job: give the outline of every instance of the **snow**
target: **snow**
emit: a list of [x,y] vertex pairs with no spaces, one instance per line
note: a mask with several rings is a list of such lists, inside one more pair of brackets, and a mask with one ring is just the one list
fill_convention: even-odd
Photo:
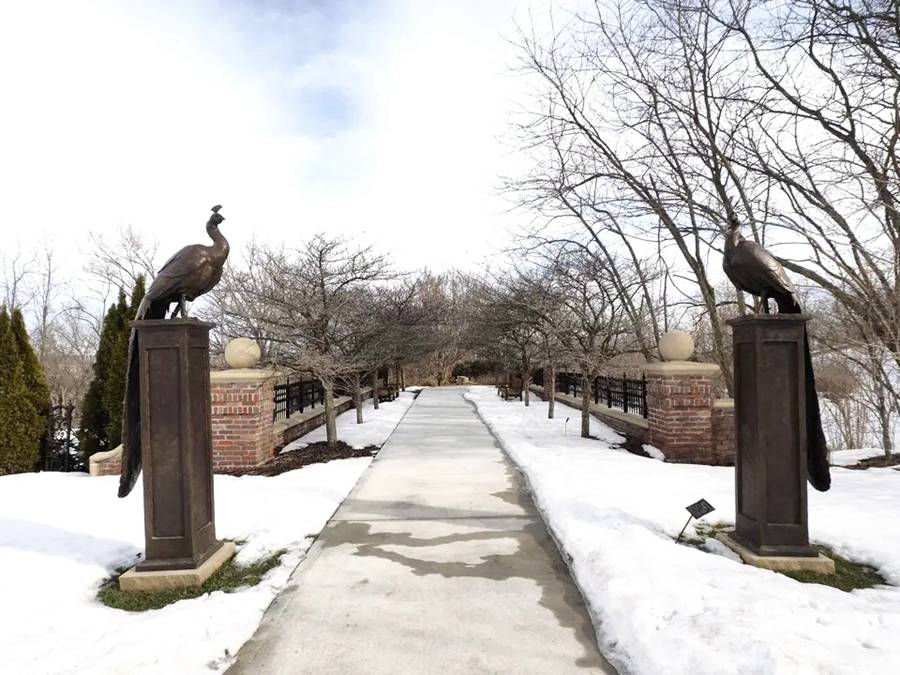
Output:
[[874,457],[879,457],[884,455],[884,450],[881,448],[862,448],[860,449],[853,449],[832,451],[830,455],[830,463],[834,466],[852,466],[863,460]]
[[123,501],[116,497],[118,477],[89,477],[84,474],[41,473],[0,477],[0,671],[19,675],[77,673],[175,673],[181,674],[220,672],[229,665],[240,646],[254,633],[267,606],[281,589],[313,540],[357,481],[371,459],[357,458],[312,465],[274,477],[216,475],[214,480],[217,537],[240,541],[237,561],[245,564],[286,549],[280,565],[268,573],[259,585],[232,593],[216,592],[195,599],[180,601],[159,610],[134,613],[109,608],[96,601],[97,587],[119,567],[130,566],[144,547],[142,493],[140,485]]
[[[570,560],[572,572],[590,608],[603,652],[625,673],[710,675],[783,673],[802,674],[900,673],[900,587],[885,586],[848,593],[820,585],[799,583],[783,575],[741,564],[712,539],[706,543],[715,555],[672,542],[688,517],[684,507],[702,497],[717,508],[704,522],[734,521],[734,473],[732,468],[663,463],[629,453],[607,442],[564,435],[564,419],[579,413],[557,402],[557,418],[548,421],[546,403],[535,400],[530,407],[500,400],[491,387],[471,387],[466,394],[527,478],[540,511]],[[831,546],[842,555],[876,566],[891,584],[900,584],[900,472],[882,468],[859,471],[835,468],[831,492],[809,492],[810,533],[813,541]],[[609,437],[595,419],[598,436]]]
[[[365,402],[363,410],[363,424],[356,424],[356,410],[352,409],[336,417],[338,438],[354,448],[363,448],[373,445],[382,446],[405,414],[416,397],[409,387],[406,392],[401,392],[394,401],[380,403],[378,411],[375,409],[371,398]],[[324,425],[311,431],[299,439],[287,445],[282,449],[282,453],[326,440]]]
[[659,449],[652,445],[648,444],[643,444],[642,449],[652,458],[661,461],[665,461],[665,454]]

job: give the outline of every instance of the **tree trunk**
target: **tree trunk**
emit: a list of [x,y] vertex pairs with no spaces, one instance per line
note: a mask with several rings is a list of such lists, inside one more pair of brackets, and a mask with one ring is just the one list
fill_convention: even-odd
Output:
[[887,459],[891,460],[893,449],[892,433],[893,429],[891,411],[884,388],[880,383],[876,385],[877,389],[877,405],[881,432],[882,448]]
[[322,381],[326,423],[326,429],[327,447],[331,450],[335,450],[337,446],[337,440],[336,419],[333,392],[333,382]]
[[547,370],[547,376],[545,376],[545,390],[548,403],[548,418],[553,420],[555,412],[555,398],[556,374],[554,366],[550,365]]
[[401,390],[405,392],[406,388],[405,379],[405,374],[402,365],[398,364],[399,372],[400,384]]
[[363,424],[363,401],[361,389],[361,379],[359,373],[355,373],[353,381],[353,389],[354,405],[356,412],[356,424]]
[[530,405],[530,373],[528,370],[524,370],[522,374],[522,397],[524,404],[526,407]]
[[375,410],[379,410],[379,377],[378,368],[376,368],[372,371],[371,378],[371,385],[373,402],[373,406]]
[[590,438],[590,419],[591,393],[591,378],[587,375],[582,375],[581,418],[581,437],[586,438]]

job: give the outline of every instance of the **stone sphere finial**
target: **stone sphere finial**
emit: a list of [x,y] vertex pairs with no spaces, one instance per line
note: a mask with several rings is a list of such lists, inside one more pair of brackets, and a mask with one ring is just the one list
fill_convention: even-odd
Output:
[[694,342],[690,334],[686,332],[678,330],[674,330],[666,333],[660,338],[659,345],[659,349],[660,355],[664,361],[688,361],[694,352]]
[[226,363],[230,368],[237,369],[241,369],[254,368],[259,362],[261,355],[261,351],[257,342],[251,338],[241,337],[230,340],[226,346],[224,355]]

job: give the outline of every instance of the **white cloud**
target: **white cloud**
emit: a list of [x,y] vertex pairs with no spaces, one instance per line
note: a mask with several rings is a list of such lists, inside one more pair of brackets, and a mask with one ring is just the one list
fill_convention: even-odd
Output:
[[518,84],[506,70],[514,55],[503,37],[512,33],[513,2],[399,2],[350,5],[328,14],[321,5],[295,9],[260,4],[67,2],[6,4],[0,11],[0,182],[4,194],[0,207],[3,228],[27,246],[49,235],[71,251],[84,243],[88,230],[110,231],[125,223],[159,237],[163,254],[186,242],[203,239],[202,227],[210,204],[224,203],[225,231],[238,245],[252,236],[271,241],[290,240],[321,230],[372,239],[405,267],[462,265],[479,260],[505,239],[506,203],[493,193],[511,160],[497,139],[504,132]]

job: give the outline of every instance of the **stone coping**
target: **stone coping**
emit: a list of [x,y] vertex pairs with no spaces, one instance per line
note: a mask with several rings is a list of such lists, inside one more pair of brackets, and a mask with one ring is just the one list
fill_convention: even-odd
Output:
[[806,313],[790,314],[778,314],[780,313],[770,314],[761,313],[759,314],[747,314],[727,320],[726,324],[733,326],[757,321],[762,322],[795,322],[797,321],[806,322],[811,319],[811,315]]
[[728,532],[720,532],[715,537],[734,552],[739,555],[744,563],[761,568],[779,572],[798,572],[805,571],[829,575],[835,573],[835,564],[833,560],[820,553],[815,556],[802,557],[792,556],[762,556],[754,553],[732,538]]
[[707,376],[711,377],[721,374],[721,369],[717,364],[692,362],[686,361],[671,361],[667,362],[655,362],[642,365],[643,371],[646,375],[671,376],[679,375],[690,376]]
[[249,368],[231,369],[212,371],[210,373],[210,384],[235,383],[262,383],[267,381],[276,379],[281,376],[280,372],[275,370]]
[[126,592],[139,591],[160,591],[172,589],[191,587],[199,587],[228,560],[235,554],[235,542],[224,541],[220,547],[198,567],[193,569],[138,571],[133,567],[119,577],[119,586],[121,590]]
[[724,398],[720,399],[717,399],[713,401],[712,407],[722,409],[733,409],[735,405],[734,403],[734,399],[728,398]]
[[[650,424],[648,420],[640,416],[625,412],[618,409],[610,408],[603,404],[590,403],[590,411],[600,415],[607,416],[643,429],[649,429]],[[582,399],[557,392],[555,394],[556,400],[564,403],[581,405],[581,400]],[[543,388],[537,385],[531,385],[531,391],[535,393],[543,395]]]
[[123,449],[122,444],[109,451],[95,453],[89,457],[89,476],[99,476],[100,464],[109,462],[112,463],[120,461]]

